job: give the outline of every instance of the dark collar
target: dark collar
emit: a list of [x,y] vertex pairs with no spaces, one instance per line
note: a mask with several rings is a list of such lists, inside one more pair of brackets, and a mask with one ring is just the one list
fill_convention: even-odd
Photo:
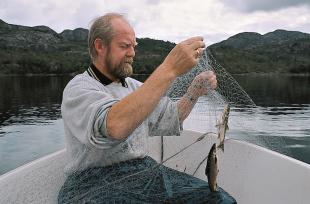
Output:
[[[113,81],[111,80],[99,71],[93,63],[91,63],[87,70],[88,74],[93,78],[100,82],[104,85],[108,85],[112,83]],[[125,78],[121,78],[119,79],[122,85],[122,86],[127,88],[128,86],[125,80]]]

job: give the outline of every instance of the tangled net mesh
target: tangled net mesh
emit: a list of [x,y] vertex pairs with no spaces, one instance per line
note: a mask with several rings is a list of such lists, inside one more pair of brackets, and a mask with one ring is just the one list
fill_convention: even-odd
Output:
[[[255,115],[257,108],[254,102],[233,77],[220,65],[216,61],[210,52],[206,49],[200,59],[199,63],[188,73],[176,79],[171,88],[167,91],[167,95],[174,100],[177,100],[184,95],[195,77],[200,73],[204,71],[210,70],[216,73],[218,83],[218,87],[199,99],[195,107],[184,123],[184,128],[200,132],[203,134],[193,137],[185,135],[177,136],[162,136],[149,138],[149,156],[142,159],[136,159],[119,163],[105,168],[94,168],[86,170],[81,173],[70,175],[67,186],[61,191],[68,192],[67,196],[62,198],[62,203],[136,203],[192,203],[229,201],[226,203],[234,203],[232,198],[220,187],[218,192],[211,193],[206,182],[207,178],[204,174],[207,156],[211,146],[216,139],[212,136],[217,135],[217,130],[216,126],[225,104],[230,104],[231,110],[229,122],[230,129],[242,129],[249,135],[254,128],[242,119],[242,115],[246,114],[247,118],[252,117],[252,122],[257,119]],[[268,142],[258,139],[249,139],[246,137],[240,137],[236,139],[248,140],[256,144],[264,146],[268,146]],[[129,202],[128,197],[131,198]]]
[[192,69],[192,71],[177,79],[169,90],[168,95],[175,100],[179,99],[186,91],[192,82],[196,75],[204,71],[212,71],[216,74],[218,85],[216,89],[208,92],[208,94],[200,98],[191,113],[185,121],[184,124],[184,128],[201,132],[217,132],[216,126],[222,111],[225,104],[229,104],[231,108],[230,112],[227,136],[232,139],[243,140],[284,154],[290,156],[293,154],[287,149],[283,149],[286,143],[281,137],[272,137],[260,136],[259,132],[263,131],[264,125],[260,125],[264,120],[260,107],[257,107],[252,99],[233,77],[233,76],[228,73],[224,67],[219,64],[208,49],[205,50],[197,66]]

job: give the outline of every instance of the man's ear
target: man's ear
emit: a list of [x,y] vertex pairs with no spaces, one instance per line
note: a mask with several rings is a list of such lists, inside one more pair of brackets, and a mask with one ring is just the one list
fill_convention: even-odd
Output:
[[97,52],[98,56],[101,56],[99,55],[103,56],[105,53],[107,48],[105,47],[107,47],[103,42],[101,39],[97,38],[94,42],[94,46]]

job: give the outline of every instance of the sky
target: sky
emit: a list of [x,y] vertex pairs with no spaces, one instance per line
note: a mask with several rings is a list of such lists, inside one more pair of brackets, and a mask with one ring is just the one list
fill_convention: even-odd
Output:
[[256,32],[263,34],[279,29],[298,31],[310,33],[310,0],[0,0],[0,19],[10,24],[30,26],[45,25],[59,33],[66,29],[85,28],[89,28],[93,19],[108,12],[116,12],[124,14],[134,28],[138,38],[151,38],[155,39],[166,40],[177,43],[190,37],[195,36],[203,36],[206,46],[226,39],[231,36],[241,32]]

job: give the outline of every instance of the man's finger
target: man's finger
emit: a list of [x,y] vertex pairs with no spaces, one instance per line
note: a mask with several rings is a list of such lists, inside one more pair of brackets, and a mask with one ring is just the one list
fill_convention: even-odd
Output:
[[210,70],[206,71],[205,72],[209,75],[214,75],[214,72]]
[[216,80],[216,76],[214,75],[210,75],[209,78],[210,81]]
[[[202,41],[195,41],[190,44],[189,45],[196,53],[197,51],[197,49],[199,49],[201,48],[201,49],[205,47],[205,43]],[[199,52],[199,56],[200,54],[201,53],[203,52],[200,52],[200,51],[201,50],[198,50]]]
[[201,36],[194,36],[196,37],[192,37],[183,41],[182,43],[189,44],[191,44],[196,41],[203,41],[203,37]]

